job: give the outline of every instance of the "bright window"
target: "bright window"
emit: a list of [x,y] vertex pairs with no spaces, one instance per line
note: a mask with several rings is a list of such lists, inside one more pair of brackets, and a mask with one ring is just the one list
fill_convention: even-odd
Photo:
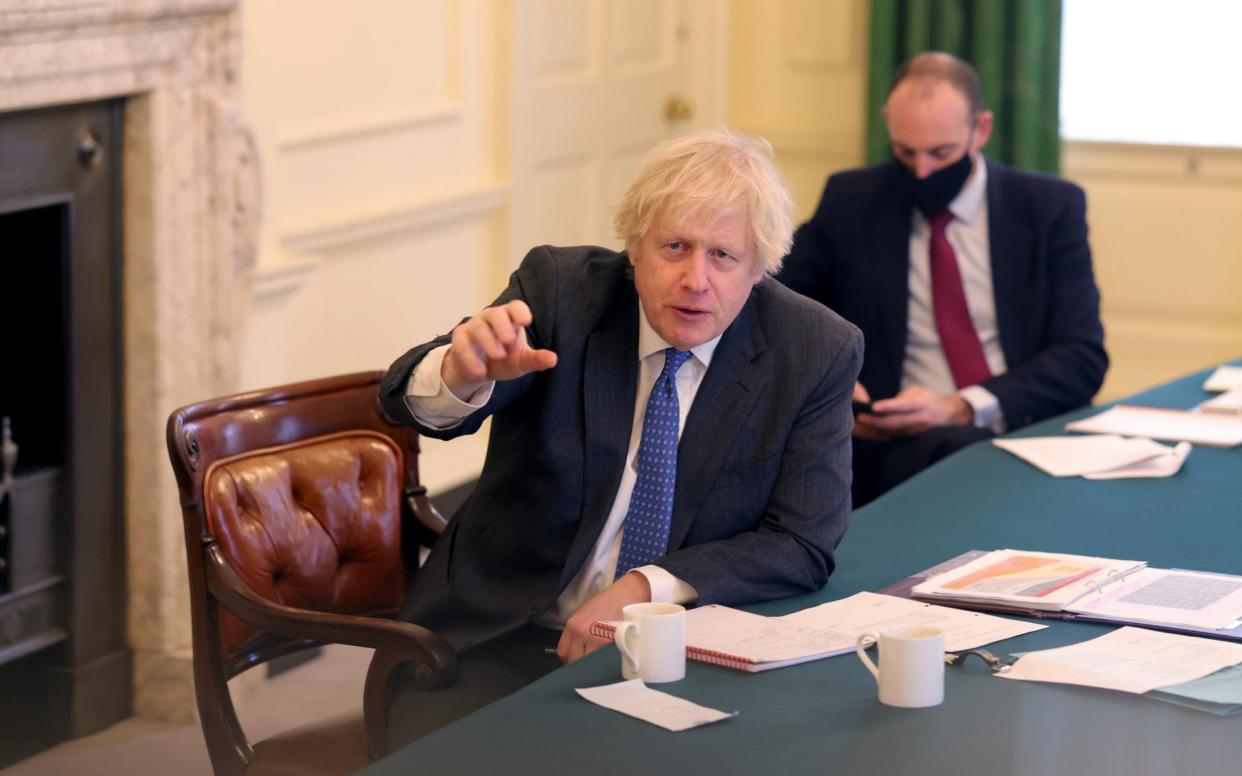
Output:
[[1068,139],[1201,146],[1242,146],[1242,3],[1237,0],[1063,0],[1061,91],[1061,135]]

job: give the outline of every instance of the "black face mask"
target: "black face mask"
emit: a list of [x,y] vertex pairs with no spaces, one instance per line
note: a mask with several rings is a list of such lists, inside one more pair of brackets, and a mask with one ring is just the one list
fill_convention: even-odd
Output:
[[915,204],[926,218],[945,211],[950,203],[962,189],[973,168],[971,155],[968,151],[956,162],[929,175],[922,179],[918,179],[913,171],[899,161],[900,168],[914,199]]

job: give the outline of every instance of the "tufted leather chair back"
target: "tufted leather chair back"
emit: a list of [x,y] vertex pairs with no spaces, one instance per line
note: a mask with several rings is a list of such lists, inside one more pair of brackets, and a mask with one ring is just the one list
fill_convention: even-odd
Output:
[[[238,725],[228,693],[227,680],[255,664],[315,644],[361,622],[357,616],[391,618],[401,607],[409,579],[417,570],[418,547],[432,545],[445,524],[418,481],[418,433],[387,421],[378,405],[379,371],[317,380],[198,403],[173,412],[167,427],[168,446],[180,493],[190,583],[196,693],[208,747],[219,772],[254,756]],[[223,601],[248,613],[248,624],[229,611]],[[307,626],[290,627],[290,622],[300,618]],[[272,604],[249,605],[251,599]]]
[[[204,476],[203,505],[208,531],[238,575],[254,591],[275,602],[304,609],[351,614],[391,616],[402,604],[406,579],[400,541],[403,455],[392,438],[370,430],[340,432],[225,457],[210,466]],[[225,610],[220,621],[224,649],[230,652],[256,633]]]

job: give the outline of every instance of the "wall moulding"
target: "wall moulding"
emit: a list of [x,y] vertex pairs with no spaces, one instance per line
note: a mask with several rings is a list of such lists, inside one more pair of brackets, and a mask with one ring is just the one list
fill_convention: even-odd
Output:
[[283,130],[279,134],[278,149],[284,153],[294,153],[322,146],[365,139],[377,135],[409,131],[432,125],[447,123],[461,120],[464,110],[462,101],[458,98],[429,103],[423,106],[381,112],[361,119],[347,118],[317,122],[303,127]]
[[792,130],[748,124],[740,124],[738,129],[766,138],[773,146],[778,155],[789,155],[819,157],[837,157],[860,158],[862,154],[861,141],[854,133],[828,130],[822,131],[800,130]]
[[1071,177],[1156,183],[1171,182],[1242,185],[1242,148],[1182,146],[1075,140],[1065,140],[1063,144],[1062,171]]
[[288,229],[280,237],[281,248],[293,254],[323,256],[342,254],[342,249],[367,241],[388,238],[412,231],[432,229],[440,225],[460,220],[489,216],[507,203],[510,187],[507,182],[481,185],[393,207],[355,215],[346,218]]
[[784,16],[785,62],[793,68],[807,70],[844,70],[855,66],[859,47],[856,42],[855,29],[856,0],[794,0],[783,7]]
[[323,115],[310,118],[291,126],[279,127],[276,133],[277,147],[281,153],[294,153],[322,146],[362,140],[378,135],[414,130],[419,128],[462,120],[465,112],[462,89],[462,74],[465,67],[464,57],[468,49],[463,40],[465,28],[462,23],[460,3],[454,0],[445,3],[446,14],[442,34],[447,46],[443,61],[433,69],[442,79],[438,96],[408,104],[379,107],[366,111],[354,111],[347,115]]
[[314,258],[300,256],[287,259],[276,265],[267,267],[260,266],[255,272],[251,300],[256,309],[265,309],[278,308],[305,286],[317,269],[318,262]]
[[13,0],[0,9],[0,35],[31,36],[50,32],[54,35],[63,34],[68,27],[87,28],[93,25],[116,24],[132,20],[164,19],[228,13],[237,6],[238,0]]

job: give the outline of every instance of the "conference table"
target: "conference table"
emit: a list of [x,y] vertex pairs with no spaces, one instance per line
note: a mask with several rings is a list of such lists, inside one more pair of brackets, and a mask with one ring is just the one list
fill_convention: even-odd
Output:
[[[685,774],[1032,774],[1242,774],[1242,716],[1219,716],[1131,694],[1076,686],[1015,681],[994,677],[981,660],[946,668],[945,703],[930,709],[897,709],[879,704],[872,675],[850,654],[762,673],[746,673],[690,661],[685,680],[655,687],[702,705],[739,713],[723,722],[675,733],[588,703],[573,690],[620,681],[618,652],[611,645],[371,765],[366,774],[529,774],[572,773]],[[968,550],[1014,548],[1144,560],[1155,566],[1242,574],[1242,449],[1194,448],[1180,473],[1170,478],[1102,481],[1050,477],[990,444],[977,444],[941,462],[857,512],[836,556],[837,568],[822,591],[745,608],[766,615],[779,615],[885,586]],[[1107,633],[1111,627],[1050,620],[1046,629],[988,646],[999,655],[1063,646]],[[1128,398],[1124,403],[1188,409],[1209,396],[1201,389],[1207,370]],[[1091,407],[1020,430],[1015,436],[1061,435],[1064,423],[1100,411]]]

